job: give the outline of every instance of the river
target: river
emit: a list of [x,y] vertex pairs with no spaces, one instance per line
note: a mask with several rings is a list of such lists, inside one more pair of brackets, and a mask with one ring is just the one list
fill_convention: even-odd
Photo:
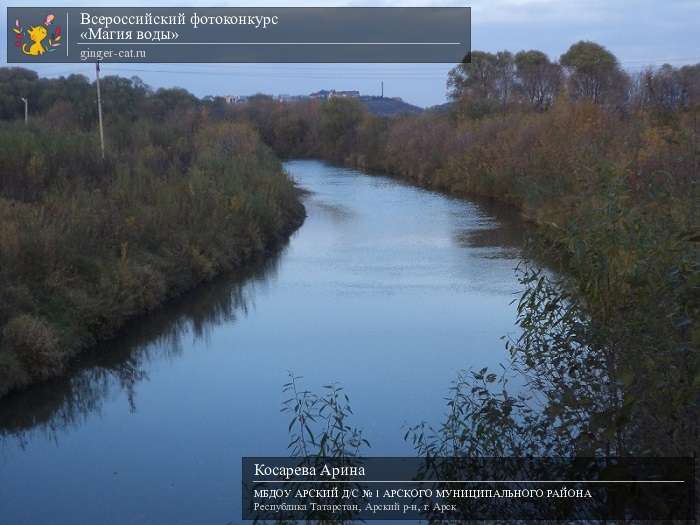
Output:
[[516,336],[514,299],[519,288],[515,267],[520,259],[524,227],[513,210],[451,198],[390,179],[312,161],[290,161],[285,168],[305,191],[306,221],[276,257],[239,275],[225,276],[181,298],[152,315],[131,323],[120,337],[80,356],[67,376],[0,400],[0,522],[11,524],[223,524],[240,522],[240,457],[287,455],[287,415],[280,412],[288,370],[304,377],[301,384],[313,390],[335,380],[349,393],[355,415],[350,422],[363,429],[371,444],[370,455],[412,455],[411,445],[403,441],[404,426],[426,420],[437,424],[445,410],[445,394],[459,369],[493,366],[507,358],[502,336]]

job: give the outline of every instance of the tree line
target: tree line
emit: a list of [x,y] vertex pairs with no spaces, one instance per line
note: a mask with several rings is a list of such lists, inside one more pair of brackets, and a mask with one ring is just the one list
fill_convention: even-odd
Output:
[[550,108],[564,92],[573,100],[629,109],[687,110],[700,102],[700,65],[675,68],[667,64],[657,69],[648,68],[633,77],[625,72],[616,57],[604,47],[592,42],[582,41],[573,45],[560,58],[558,62],[550,60],[546,54],[537,50],[522,51],[515,54],[505,51],[494,53],[474,52],[470,63],[462,64],[451,71],[448,80],[449,97],[461,104],[461,110],[472,118],[520,107],[527,110],[544,111]]

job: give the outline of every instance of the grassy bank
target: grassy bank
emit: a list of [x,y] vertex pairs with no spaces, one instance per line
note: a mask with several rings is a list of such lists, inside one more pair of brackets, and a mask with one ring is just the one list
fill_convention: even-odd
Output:
[[[106,111],[107,159],[101,160],[93,121],[88,117],[92,110],[90,84],[83,77],[42,82],[20,69],[0,80],[9,91],[28,81],[36,99],[46,104],[39,115],[33,114],[29,127],[19,120],[0,121],[0,395],[61,373],[70,358],[96,341],[113,336],[127,320],[154,309],[165,301],[222,272],[234,269],[268,252],[302,222],[304,213],[296,191],[276,158],[250,126],[211,116],[205,105],[179,89],[154,92],[133,81],[107,77],[103,93],[114,104],[124,104],[123,111]],[[69,88],[74,99],[61,95]]]

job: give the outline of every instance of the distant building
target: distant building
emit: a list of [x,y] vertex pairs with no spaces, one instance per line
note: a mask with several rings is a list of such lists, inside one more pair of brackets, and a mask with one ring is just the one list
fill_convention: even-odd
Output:
[[320,90],[309,95],[309,98],[316,99],[320,99],[325,100],[329,98],[334,90]]
[[344,98],[359,98],[360,96],[360,92],[356,90],[346,91],[338,91],[332,90],[330,95],[329,98],[337,97]]
[[[359,99],[363,97],[358,90],[339,91],[334,89],[329,90],[323,89],[308,95],[291,95],[287,94],[271,95],[266,95],[278,102],[282,103],[303,101],[311,99],[322,100],[327,100],[333,98],[355,98]],[[238,95],[228,95],[221,97],[229,104],[240,104],[248,102],[257,95],[250,96]]]
[[225,96],[223,97],[227,104],[238,104],[242,103],[247,102],[249,98],[248,96],[236,95],[228,95],[230,96]]
[[334,89],[329,90],[321,90],[310,94],[308,98],[327,100],[335,97],[344,98],[360,98],[360,92],[356,90],[344,91],[337,91]]
[[307,96],[301,95],[291,95],[283,94],[278,96],[277,95],[276,100],[280,102],[294,102],[304,100],[308,98]]

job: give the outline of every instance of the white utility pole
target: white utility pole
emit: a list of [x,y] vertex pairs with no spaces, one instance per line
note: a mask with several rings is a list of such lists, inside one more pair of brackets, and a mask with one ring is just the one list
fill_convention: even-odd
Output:
[[24,103],[24,120],[26,126],[28,123],[28,98],[22,97],[21,98],[21,99]]
[[100,67],[99,62],[96,62],[96,80],[97,96],[98,108],[99,130],[100,137],[101,153],[102,159],[106,158],[105,157],[105,151],[104,136],[103,127],[102,108],[100,86]]

